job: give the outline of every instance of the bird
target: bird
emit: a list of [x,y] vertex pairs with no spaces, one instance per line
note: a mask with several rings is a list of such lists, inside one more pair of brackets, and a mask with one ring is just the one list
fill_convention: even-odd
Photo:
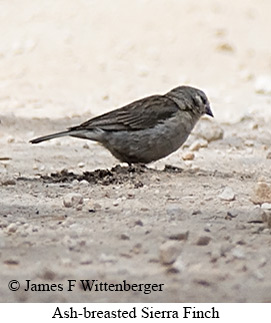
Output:
[[67,136],[75,137],[95,141],[101,144],[110,151],[112,155],[122,162],[130,164],[147,164],[165,157],[179,149],[186,140],[197,122],[201,116],[205,115],[213,116],[207,96],[202,90],[186,85],[181,85],[171,90],[163,95],[152,95],[135,101],[122,107],[90,119],[77,126],[71,127],[64,131],[59,132],[32,139],[30,142],[34,144],[60,137]]

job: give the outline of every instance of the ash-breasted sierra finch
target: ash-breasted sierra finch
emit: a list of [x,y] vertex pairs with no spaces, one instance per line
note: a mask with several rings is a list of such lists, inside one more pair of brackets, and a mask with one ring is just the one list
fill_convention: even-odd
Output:
[[77,126],[69,128],[68,130],[44,136],[31,140],[31,143],[35,144],[44,141],[64,136],[69,136],[92,140],[100,143],[112,153],[119,160],[130,164],[135,163],[141,163],[146,164],[164,157],[177,150],[185,141],[200,117],[206,114],[213,117],[208,100],[204,92],[198,89],[188,86],[180,86],[175,88],[163,95],[153,95],[133,102],[123,107],[93,118]]

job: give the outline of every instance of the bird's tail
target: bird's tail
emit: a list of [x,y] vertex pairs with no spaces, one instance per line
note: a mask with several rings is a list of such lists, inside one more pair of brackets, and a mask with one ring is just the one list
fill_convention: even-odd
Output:
[[56,138],[66,136],[71,134],[70,130],[65,131],[61,132],[60,132],[44,136],[39,137],[31,140],[29,141],[33,144],[35,144],[45,141],[50,140]]

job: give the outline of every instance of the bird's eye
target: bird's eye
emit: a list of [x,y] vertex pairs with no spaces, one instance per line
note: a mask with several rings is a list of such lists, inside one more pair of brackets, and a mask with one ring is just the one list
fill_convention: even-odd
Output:
[[209,102],[207,102],[207,98],[203,96],[201,98],[203,104],[205,105]]

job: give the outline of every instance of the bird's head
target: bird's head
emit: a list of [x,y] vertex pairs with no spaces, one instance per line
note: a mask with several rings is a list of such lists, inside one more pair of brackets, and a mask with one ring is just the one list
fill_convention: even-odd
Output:
[[207,97],[203,91],[193,87],[187,86],[180,86],[176,88],[167,93],[167,96],[171,97],[180,107],[181,109],[184,108],[188,108],[197,115],[200,116],[206,114],[212,117],[213,117],[213,114],[211,110],[209,101]]

